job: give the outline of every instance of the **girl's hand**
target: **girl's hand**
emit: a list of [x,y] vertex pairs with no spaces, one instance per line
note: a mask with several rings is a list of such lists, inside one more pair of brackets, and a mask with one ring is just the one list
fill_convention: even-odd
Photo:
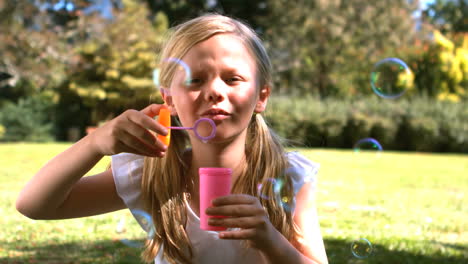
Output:
[[249,245],[260,250],[264,250],[268,247],[267,243],[272,241],[278,231],[276,230],[269,220],[267,213],[260,203],[260,201],[254,196],[242,194],[236,194],[216,198],[212,202],[213,206],[206,209],[206,214],[211,215],[218,215],[227,216],[227,218],[210,218],[207,224],[212,225],[221,226],[231,228],[241,228],[240,230],[232,231],[226,231],[220,232],[219,237],[223,239],[236,239],[249,240]]
[[126,152],[140,155],[156,157],[162,157],[167,149],[165,145],[154,136],[151,132],[163,135],[167,135],[167,129],[154,120],[153,117],[159,114],[159,110],[165,106],[153,104],[140,111],[134,110],[128,110],[111,120],[101,127],[97,129],[90,134],[92,145],[97,152],[102,155],[111,155]]

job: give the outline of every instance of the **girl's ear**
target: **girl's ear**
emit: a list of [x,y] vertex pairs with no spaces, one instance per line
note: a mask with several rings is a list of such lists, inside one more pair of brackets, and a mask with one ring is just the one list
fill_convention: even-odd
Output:
[[170,111],[171,113],[171,115],[176,116],[177,114],[175,107],[173,103],[172,96],[170,92],[171,91],[166,88],[162,88],[162,87],[160,88],[162,97],[166,105]]
[[255,113],[259,113],[263,112],[266,108],[268,99],[270,95],[271,89],[271,87],[267,85],[264,85],[262,89],[260,91],[258,100],[254,110]]

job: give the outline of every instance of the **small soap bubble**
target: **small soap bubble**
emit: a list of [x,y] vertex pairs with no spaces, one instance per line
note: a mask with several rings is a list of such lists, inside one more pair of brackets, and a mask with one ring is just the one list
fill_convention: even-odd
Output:
[[[282,206],[285,211],[287,211],[291,210],[292,203],[292,199],[283,193],[284,183],[282,179],[278,179],[270,178],[263,183],[258,184],[257,188],[257,192],[260,198],[267,200],[273,199],[272,198],[272,197]],[[273,190],[270,193],[269,190]]]
[[364,138],[362,139],[361,139],[354,144],[354,148],[353,148],[355,153],[366,152],[375,152],[380,153],[383,149],[379,142],[376,139],[372,138]]
[[144,247],[146,240],[149,240],[153,238],[155,234],[155,229],[152,220],[151,216],[146,212],[141,210],[135,209],[137,210],[131,210],[131,213],[127,213],[119,219],[115,230],[118,235],[119,240],[124,244],[130,247],[135,248],[140,248]]
[[[174,79],[178,84],[187,86],[191,84],[191,70],[189,66],[182,60],[177,58],[171,58],[164,59],[163,63],[168,64],[169,70],[173,69],[175,71],[174,75]],[[160,72],[158,72],[158,81]],[[153,74],[153,78],[154,80],[154,76]]]
[[281,179],[277,181],[277,185],[281,185],[278,187],[274,189],[278,189],[277,191],[275,190],[275,196],[277,200],[285,211],[290,211],[292,207],[292,199],[291,199],[282,193],[283,183]]
[[373,250],[372,244],[366,239],[365,238],[361,238],[357,240],[356,240],[351,243],[351,251],[353,255],[357,258],[362,259],[364,259],[368,257],[372,254]]
[[281,204],[284,210],[286,211],[290,211],[291,209],[292,203],[292,199],[290,199],[290,198],[286,196],[282,196],[281,199]]
[[405,62],[400,59],[396,58],[386,58],[376,63],[373,68],[371,74],[371,85],[374,92],[379,96],[383,98],[389,99],[393,99],[397,98],[401,96],[411,87],[414,77],[412,72]]
[[382,146],[376,139],[372,138],[363,138],[358,141],[354,144],[353,151],[353,155],[352,156],[354,160],[353,163],[357,166],[371,166],[369,165],[375,166],[377,162],[380,162],[382,156],[383,150]]
[[279,193],[280,194],[284,184],[283,185],[283,180],[279,179],[278,178],[275,182],[274,186],[273,186],[274,188],[274,192],[276,196],[277,194],[279,197]]
[[260,198],[267,200],[271,199],[270,198],[270,195],[268,195],[268,189],[273,189],[275,185],[276,181],[276,179],[272,178],[267,178],[264,183],[262,183],[258,184],[257,188],[257,192]]

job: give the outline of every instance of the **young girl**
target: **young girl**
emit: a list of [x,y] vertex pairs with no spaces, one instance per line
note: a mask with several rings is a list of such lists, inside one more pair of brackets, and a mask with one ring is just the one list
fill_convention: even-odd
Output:
[[[236,20],[220,15],[209,14],[191,20],[176,27],[162,52],[159,80],[165,105],[151,105],[140,111],[128,110],[85,137],[51,160],[32,178],[19,195],[16,207],[21,213],[33,219],[62,219],[96,215],[126,208],[146,210],[153,219],[156,234],[142,254],[147,262],[164,263],[328,263],[319,227],[313,195],[313,184],[318,166],[296,152],[286,153],[277,137],[266,125],[260,113],[265,110],[272,86],[271,65],[262,43],[251,28]],[[215,199],[206,211],[207,215],[223,215],[227,218],[210,219],[209,224],[227,227],[226,232],[202,231],[199,226],[199,196],[198,171],[199,167],[224,167],[232,169],[232,194]],[[211,118],[216,124],[216,137],[204,143],[193,134],[173,130],[169,147],[165,145],[153,134],[168,135],[168,130],[153,119],[162,108],[169,108],[174,122],[180,121],[183,126],[192,126],[199,118]],[[83,177],[104,155],[112,155],[111,168],[95,176]],[[190,69],[190,75],[176,64],[167,62],[182,60]]]

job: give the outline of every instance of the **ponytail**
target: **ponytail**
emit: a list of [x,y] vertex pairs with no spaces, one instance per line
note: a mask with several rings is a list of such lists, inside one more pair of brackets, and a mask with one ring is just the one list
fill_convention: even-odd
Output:
[[288,162],[283,145],[283,139],[278,136],[274,131],[270,129],[263,118],[260,114],[254,114],[248,128],[248,133],[246,143],[246,163],[243,172],[233,187],[233,192],[249,194],[258,197],[262,205],[267,211],[271,222],[276,229],[283,234],[288,241],[297,244],[297,239],[301,237],[301,233],[299,228],[294,222],[291,210],[294,193],[292,185],[292,181],[285,173],[288,166]]
[[[184,153],[187,146],[188,138],[185,132],[180,130],[171,130],[171,144],[165,156],[161,158],[145,157],[143,171],[143,175],[141,188],[142,192],[142,198],[145,203],[145,210],[150,213],[154,224],[155,232],[155,237],[148,241],[147,245],[142,254],[142,259],[148,263],[153,262],[162,245],[164,249],[163,256],[171,263],[191,263],[193,249],[190,242],[184,227],[187,220],[187,213],[185,204],[186,198],[186,194],[190,187],[191,182],[188,178],[187,173],[188,167],[183,158]],[[172,118],[172,123],[178,125],[176,118]]]

